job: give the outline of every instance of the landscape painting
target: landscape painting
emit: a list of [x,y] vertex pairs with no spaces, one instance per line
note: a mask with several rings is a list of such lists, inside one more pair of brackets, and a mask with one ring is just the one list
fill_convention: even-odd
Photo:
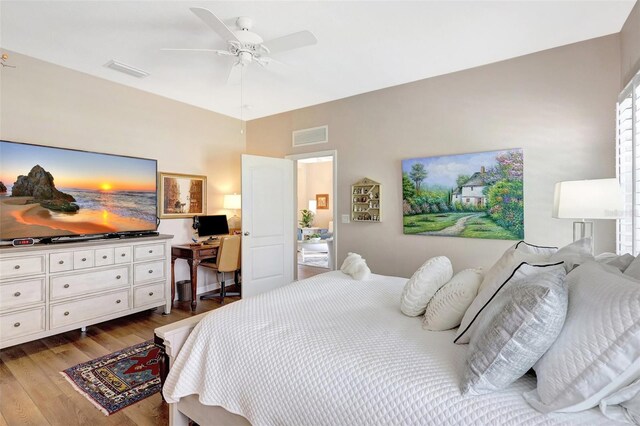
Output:
[[523,154],[522,149],[505,150],[445,156],[408,159],[402,161],[403,223],[404,234],[511,240],[524,239]]

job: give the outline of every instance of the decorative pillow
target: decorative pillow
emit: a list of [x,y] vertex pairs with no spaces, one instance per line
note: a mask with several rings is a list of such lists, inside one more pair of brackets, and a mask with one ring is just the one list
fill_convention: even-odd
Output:
[[569,302],[566,321],[557,340],[534,367],[538,379],[537,390],[525,393],[525,398],[533,407],[542,412],[575,412],[585,410],[598,405],[602,399],[640,378],[640,286],[636,280],[627,277],[614,268],[590,260],[566,276],[569,292]]
[[521,241],[508,249],[486,274],[480,287],[478,295],[465,313],[455,339],[454,342],[460,344],[469,343],[469,335],[462,336],[482,308],[513,273],[516,268],[524,262],[531,264],[547,264],[549,256],[556,251],[556,248],[534,246]]
[[554,342],[561,330],[565,319],[568,301],[568,290],[565,283],[566,271],[561,263],[544,267],[540,267],[524,264],[515,272],[508,286],[505,286],[478,316],[476,328],[470,339],[466,370],[462,382],[461,389],[463,394],[480,395],[504,389],[527,372]]
[[417,270],[406,284],[403,290],[401,298],[401,311],[408,316],[419,316],[425,313],[427,305],[438,289],[451,279],[453,272],[450,260],[446,257],[442,256],[438,256],[430,259],[426,262]]
[[564,262],[565,264],[566,271],[569,272],[576,267],[590,260],[594,260],[594,256],[592,254],[592,240],[590,236],[576,241],[568,245],[561,248],[549,258],[549,262]]
[[451,329],[459,325],[465,312],[476,296],[483,277],[482,269],[467,269],[457,273],[454,277],[438,290],[428,304],[424,315],[423,324],[424,329],[435,331],[442,331]]
[[600,410],[605,416],[613,420],[640,425],[640,379],[628,386],[603,399],[600,403]]
[[632,255],[627,253],[622,255],[618,255],[613,253],[603,253],[596,256],[595,255],[595,259],[598,263],[605,264],[615,267],[624,273],[633,261],[636,258]]
[[633,278],[637,280],[640,280],[640,256],[637,256],[629,265],[624,272],[624,274]]
[[479,291],[483,290],[487,287],[498,282],[499,284],[505,281],[513,271],[520,263],[525,262],[531,263],[546,262],[552,254],[559,250],[555,247],[547,247],[531,245],[521,240],[505,251],[501,258],[492,266],[486,274],[480,286]]

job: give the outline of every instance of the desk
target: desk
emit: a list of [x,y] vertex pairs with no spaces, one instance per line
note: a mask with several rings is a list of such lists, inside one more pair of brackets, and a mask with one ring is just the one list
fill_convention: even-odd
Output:
[[215,241],[207,244],[201,244],[197,245],[193,244],[173,245],[171,251],[171,297],[172,303],[175,298],[175,263],[176,259],[185,259],[188,263],[190,268],[191,286],[192,295],[191,308],[194,312],[197,305],[197,276],[198,266],[202,260],[215,258],[220,244],[219,240]]

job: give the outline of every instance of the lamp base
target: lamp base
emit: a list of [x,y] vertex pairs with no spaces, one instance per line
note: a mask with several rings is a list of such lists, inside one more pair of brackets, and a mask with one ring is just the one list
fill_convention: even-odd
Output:
[[591,249],[592,255],[594,252],[594,223],[591,221],[585,221],[581,221],[573,222],[573,241],[577,241],[584,238],[591,237]]

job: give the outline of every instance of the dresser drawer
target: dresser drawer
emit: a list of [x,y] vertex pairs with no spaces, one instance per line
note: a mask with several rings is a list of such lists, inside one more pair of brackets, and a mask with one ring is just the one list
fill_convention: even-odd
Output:
[[73,252],[64,252],[62,253],[53,253],[49,255],[49,269],[52,273],[56,272],[60,272],[73,270]]
[[117,247],[114,249],[115,253],[115,263],[117,264],[124,263],[128,263],[131,261],[132,255],[132,247],[128,246],[124,247]]
[[37,278],[35,279],[20,281],[14,281],[0,285],[0,310],[5,310],[36,303],[45,303],[45,278]]
[[0,259],[0,279],[32,275],[45,273],[45,255],[37,255],[35,256],[25,256]]
[[77,296],[88,293],[126,286],[130,285],[129,274],[129,266],[119,266],[97,271],[56,276],[50,278],[50,299],[53,300]]
[[134,284],[149,283],[147,282],[156,281],[165,277],[165,261],[157,261],[155,262],[148,262],[134,265]]
[[129,292],[128,288],[119,291],[71,302],[52,305],[50,309],[50,325],[51,329],[92,319],[130,309]]
[[105,248],[103,249],[99,249],[95,250],[95,266],[105,266],[110,265],[114,263],[114,248]]
[[134,308],[136,308],[152,304],[162,303],[165,299],[164,291],[165,283],[158,283],[156,284],[143,286],[134,288]]
[[44,306],[39,308],[2,315],[0,317],[0,339],[5,341],[10,339],[27,335],[44,331],[45,329],[45,310]]
[[146,245],[136,246],[134,249],[134,259],[135,261],[156,259],[165,258],[165,244],[154,244],[152,245]]
[[84,250],[80,251],[74,251],[74,269],[81,269],[90,268],[94,266],[94,250]]

